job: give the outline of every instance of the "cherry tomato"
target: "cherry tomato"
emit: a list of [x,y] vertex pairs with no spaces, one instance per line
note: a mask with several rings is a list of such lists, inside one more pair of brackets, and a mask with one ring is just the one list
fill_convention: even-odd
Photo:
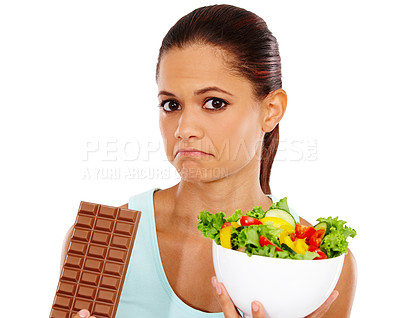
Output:
[[319,257],[316,257],[315,260],[323,259],[327,259],[327,258],[326,254],[317,247],[312,245],[310,245],[308,251],[313,252],[317,252],[319,255]]
[[325,229],[318,229],[309,239],[309,241],[310,245],[314,246],[319,247],[323,238],[325,234]]
[[260,239],[259,241],[261,246],[264,246],[271,245],[275,246],[275,251],[282,251],[282,249],[277,246],[269,240],[269,239],[262,235],[260,235]]
[[243,226],[258,225],[262,225],[263,223],[259,220],[252,217],[246,216],[242,216],[240,220],[240,224]]

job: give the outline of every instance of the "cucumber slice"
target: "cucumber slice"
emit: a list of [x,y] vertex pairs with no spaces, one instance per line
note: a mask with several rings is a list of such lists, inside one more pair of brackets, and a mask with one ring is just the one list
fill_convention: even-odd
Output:
[[324,237],[325,236],[330,233],[330,224],[326,222],[321,222],[314,226],[314,228],[317,230],[322,229],[326,230],[325,231]]
[[294,255],[297,253],[292,249],[287,245],[288,244],[282,243],[281,246],[283,250],[286,250],[293,255]]
[[296,222],[293,216],[288,212],[284,210],[278,209],[271,209],[266,212],[265,217],[277,217],[282,219],[286,221],[293,226],[294,229],[296,225]]

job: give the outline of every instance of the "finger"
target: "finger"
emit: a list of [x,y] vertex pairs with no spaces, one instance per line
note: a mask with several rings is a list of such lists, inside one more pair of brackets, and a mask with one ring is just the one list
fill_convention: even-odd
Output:
[[337,298],[339,294],[340,293],[336,290],[334,290],[325,302],[315,311],[306,317],[307,318],[320,318],[324,316],[327,312],[332,304]]
[[260,302],[256,301],[253,301],[251,305],[252,310],[252,314],[253,318],[270,318],[270,317],[266,312],[263,306]]
[[212,284],[214,288],[214,292],[216,297],[220,304],[225,317],[226,318],[234,318],[241,317],[238,312],[231,299],[225,287],[222,283],[218,282],[215,276],[213,277],[212,278]]
[[85,309],[83,309],[79,311],[74,317],[75,318],[97,318],[94,316],[90,316],[90,312],[87,310]]
[[90,317],[90,312],[88,310],[84,309],[80,310],[74,317],[75,318],[90,318],[89,315]]

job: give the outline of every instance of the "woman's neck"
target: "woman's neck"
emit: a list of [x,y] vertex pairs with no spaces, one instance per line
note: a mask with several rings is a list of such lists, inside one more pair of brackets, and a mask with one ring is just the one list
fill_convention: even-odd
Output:
[[256,205],[260,205],[264,208],[268,208],[271,202],[269,198],[263,193],[259,184],[255,185],[250,184],[250,182],[244,182],[239,185],[235,186],[219,180],[218,182],[204,183],[191,183],[182,181],[175,186],[176,187],[175,196],[176,208],[186,214],[188,209],[193,209],[198,212],[205,209],[212,213],[223,211],[228,215],[233,214],[236,209],[241,209],[245,212],[251,209]]
[[245,213],[250,210],[255,206],[260,206],[265,210],[269,208],[272,203],[271,199],[264,194],[259,183],[258,175],[252,176],[247,175],[245,179],[240,180],[232,176],[209,182],[189,182],[182,180],[174,186],[159,193],[164,198],[160,201],[159,207],[164,206],[160,210],[162,214],[155,217],[162,218],[164,223],[183,229],[188,229],[197,231],[196,227],[197,221],[197,216],[203,209],[213,213],[222,211],[229,215],[233,214],[235,210],[240,209]]

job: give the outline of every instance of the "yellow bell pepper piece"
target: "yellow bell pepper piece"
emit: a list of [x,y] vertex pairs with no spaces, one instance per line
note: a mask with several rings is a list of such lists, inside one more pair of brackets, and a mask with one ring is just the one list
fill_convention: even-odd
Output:
[[292,249],[297,253],[304,255],[306,251],[307,251],[309,246],[305,243],[305,239],[297,239],[294,243],[294,247],[296,248]]
[[221,246],[225,248],[232,249],[231,240],[231,234],[232,226],[226,226],[220,230],[220,234]]
[[283,243],[285,244],[293,250],[295,250],[295,245],[294,243],[288,235],[284,236],[281,235],[280,238],[280,243],[283,244]]
[[291,235],[285,230],[283,230],[280,234],[280,235],[279,239],[281,244],[284,243],[285,237],[289,237]]
[[284,220],[280,218],[276,217],[265,217],[259,220],[264,224],[267,222],[272,222],[274,227],[279,228],[286,230],[286,232],[290,234],[295,232],[295,230],[291,224]]
[[231,222],[232,226],[236,228],[237,228],[241,225],[239,223],[235,222]]

